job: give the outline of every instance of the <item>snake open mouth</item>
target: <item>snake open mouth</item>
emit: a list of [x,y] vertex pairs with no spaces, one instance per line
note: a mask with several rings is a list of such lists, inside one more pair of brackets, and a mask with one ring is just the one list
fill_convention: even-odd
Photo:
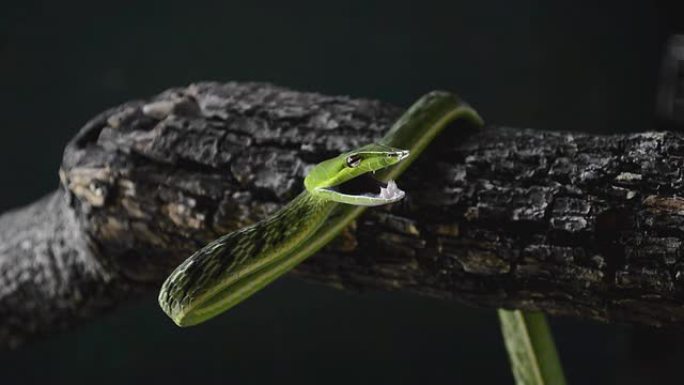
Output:
[[344,195],[371,198],[390,202],[399,200],[404,197],[405,192],[398,188],[397,184],[392,179],[386,183],[375,178],[372,173],[365,173],[344,183],[328,188],[328,189]]

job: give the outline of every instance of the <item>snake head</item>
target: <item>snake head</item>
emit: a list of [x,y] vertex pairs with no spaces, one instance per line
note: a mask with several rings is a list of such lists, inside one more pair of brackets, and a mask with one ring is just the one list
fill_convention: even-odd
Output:
[[375,172],[385,169],[398,163],[409,155],[409,151],[378,144],[371,144],[345,153],[317,164],[309,173],[305,179],[305,188],[312,194],[327,200],[361,206],[377,206],[395,202],[403,198],[405,193],[399,189],[393,180],[383,181],[375,177]]

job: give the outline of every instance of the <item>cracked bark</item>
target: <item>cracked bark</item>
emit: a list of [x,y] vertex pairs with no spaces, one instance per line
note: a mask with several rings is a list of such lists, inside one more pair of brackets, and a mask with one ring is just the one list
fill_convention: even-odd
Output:
[[[394,206],[369,210],[335,242],[295,270],[298,276],[342,288],[407,291],[484,306],[540,309],[552,314],[660,326],[681,325],[684,321],[684,269],[682,237],[684,230],[684,199],[678,196],[683,186],[684,136],[669,132],[603,136],[576,133],[535,131],[491,126],[471,134],[457,125],[449,129],[401,178],[400,183],[408,197]],[[37,203],[0,216],[0,345],[15,346],[25,340],[71,326],[144,291],[155,289],[176,264],[210,239],[265,217],[299,192],[307,167],[349,148],[378,139],[403,110],[375,101],[297,92],[262,83],[203,83],[167,91],[147,101],[131,102],[105,112],[90,121],[68,145],[64,154],[60,189]]]

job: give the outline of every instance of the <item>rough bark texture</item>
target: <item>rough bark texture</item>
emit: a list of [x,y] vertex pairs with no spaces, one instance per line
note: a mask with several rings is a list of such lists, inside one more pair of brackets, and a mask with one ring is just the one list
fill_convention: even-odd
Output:
[[[372,209],[323,252],[299,267],[295,274],[342,288],[402,290],[494,307],[515,307],[608,321],[623,321],[658,326],[684,324],[684,198],[677,197],[683,186],[684,137],[673,132],[602,136],[489,127],[471,135],[454,125],[399,180],[408,198],[390,207]],[[209,239],[265,217],[299,192],[307,167],[349,148],[374,141],[400,114],[402,110],[379,102],[296,92],[265,84],[205,83],[167,91],[149,101],[131,102],[101,114],[86,125],[65,150],[61,175],[62,188],[34,205],[0,216],[0,344],[13,346],[28,338],[71,325],[144,290],[154,290],[176,264]]]

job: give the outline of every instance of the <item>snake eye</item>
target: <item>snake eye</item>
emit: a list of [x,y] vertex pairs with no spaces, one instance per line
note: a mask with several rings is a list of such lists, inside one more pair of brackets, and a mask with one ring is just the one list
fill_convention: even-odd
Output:
[[352,155],[348,157],[347,156],[346,162],[347,166],[351,168],[354,168],[360,165],[361,161],[361,158],[357,155]]

